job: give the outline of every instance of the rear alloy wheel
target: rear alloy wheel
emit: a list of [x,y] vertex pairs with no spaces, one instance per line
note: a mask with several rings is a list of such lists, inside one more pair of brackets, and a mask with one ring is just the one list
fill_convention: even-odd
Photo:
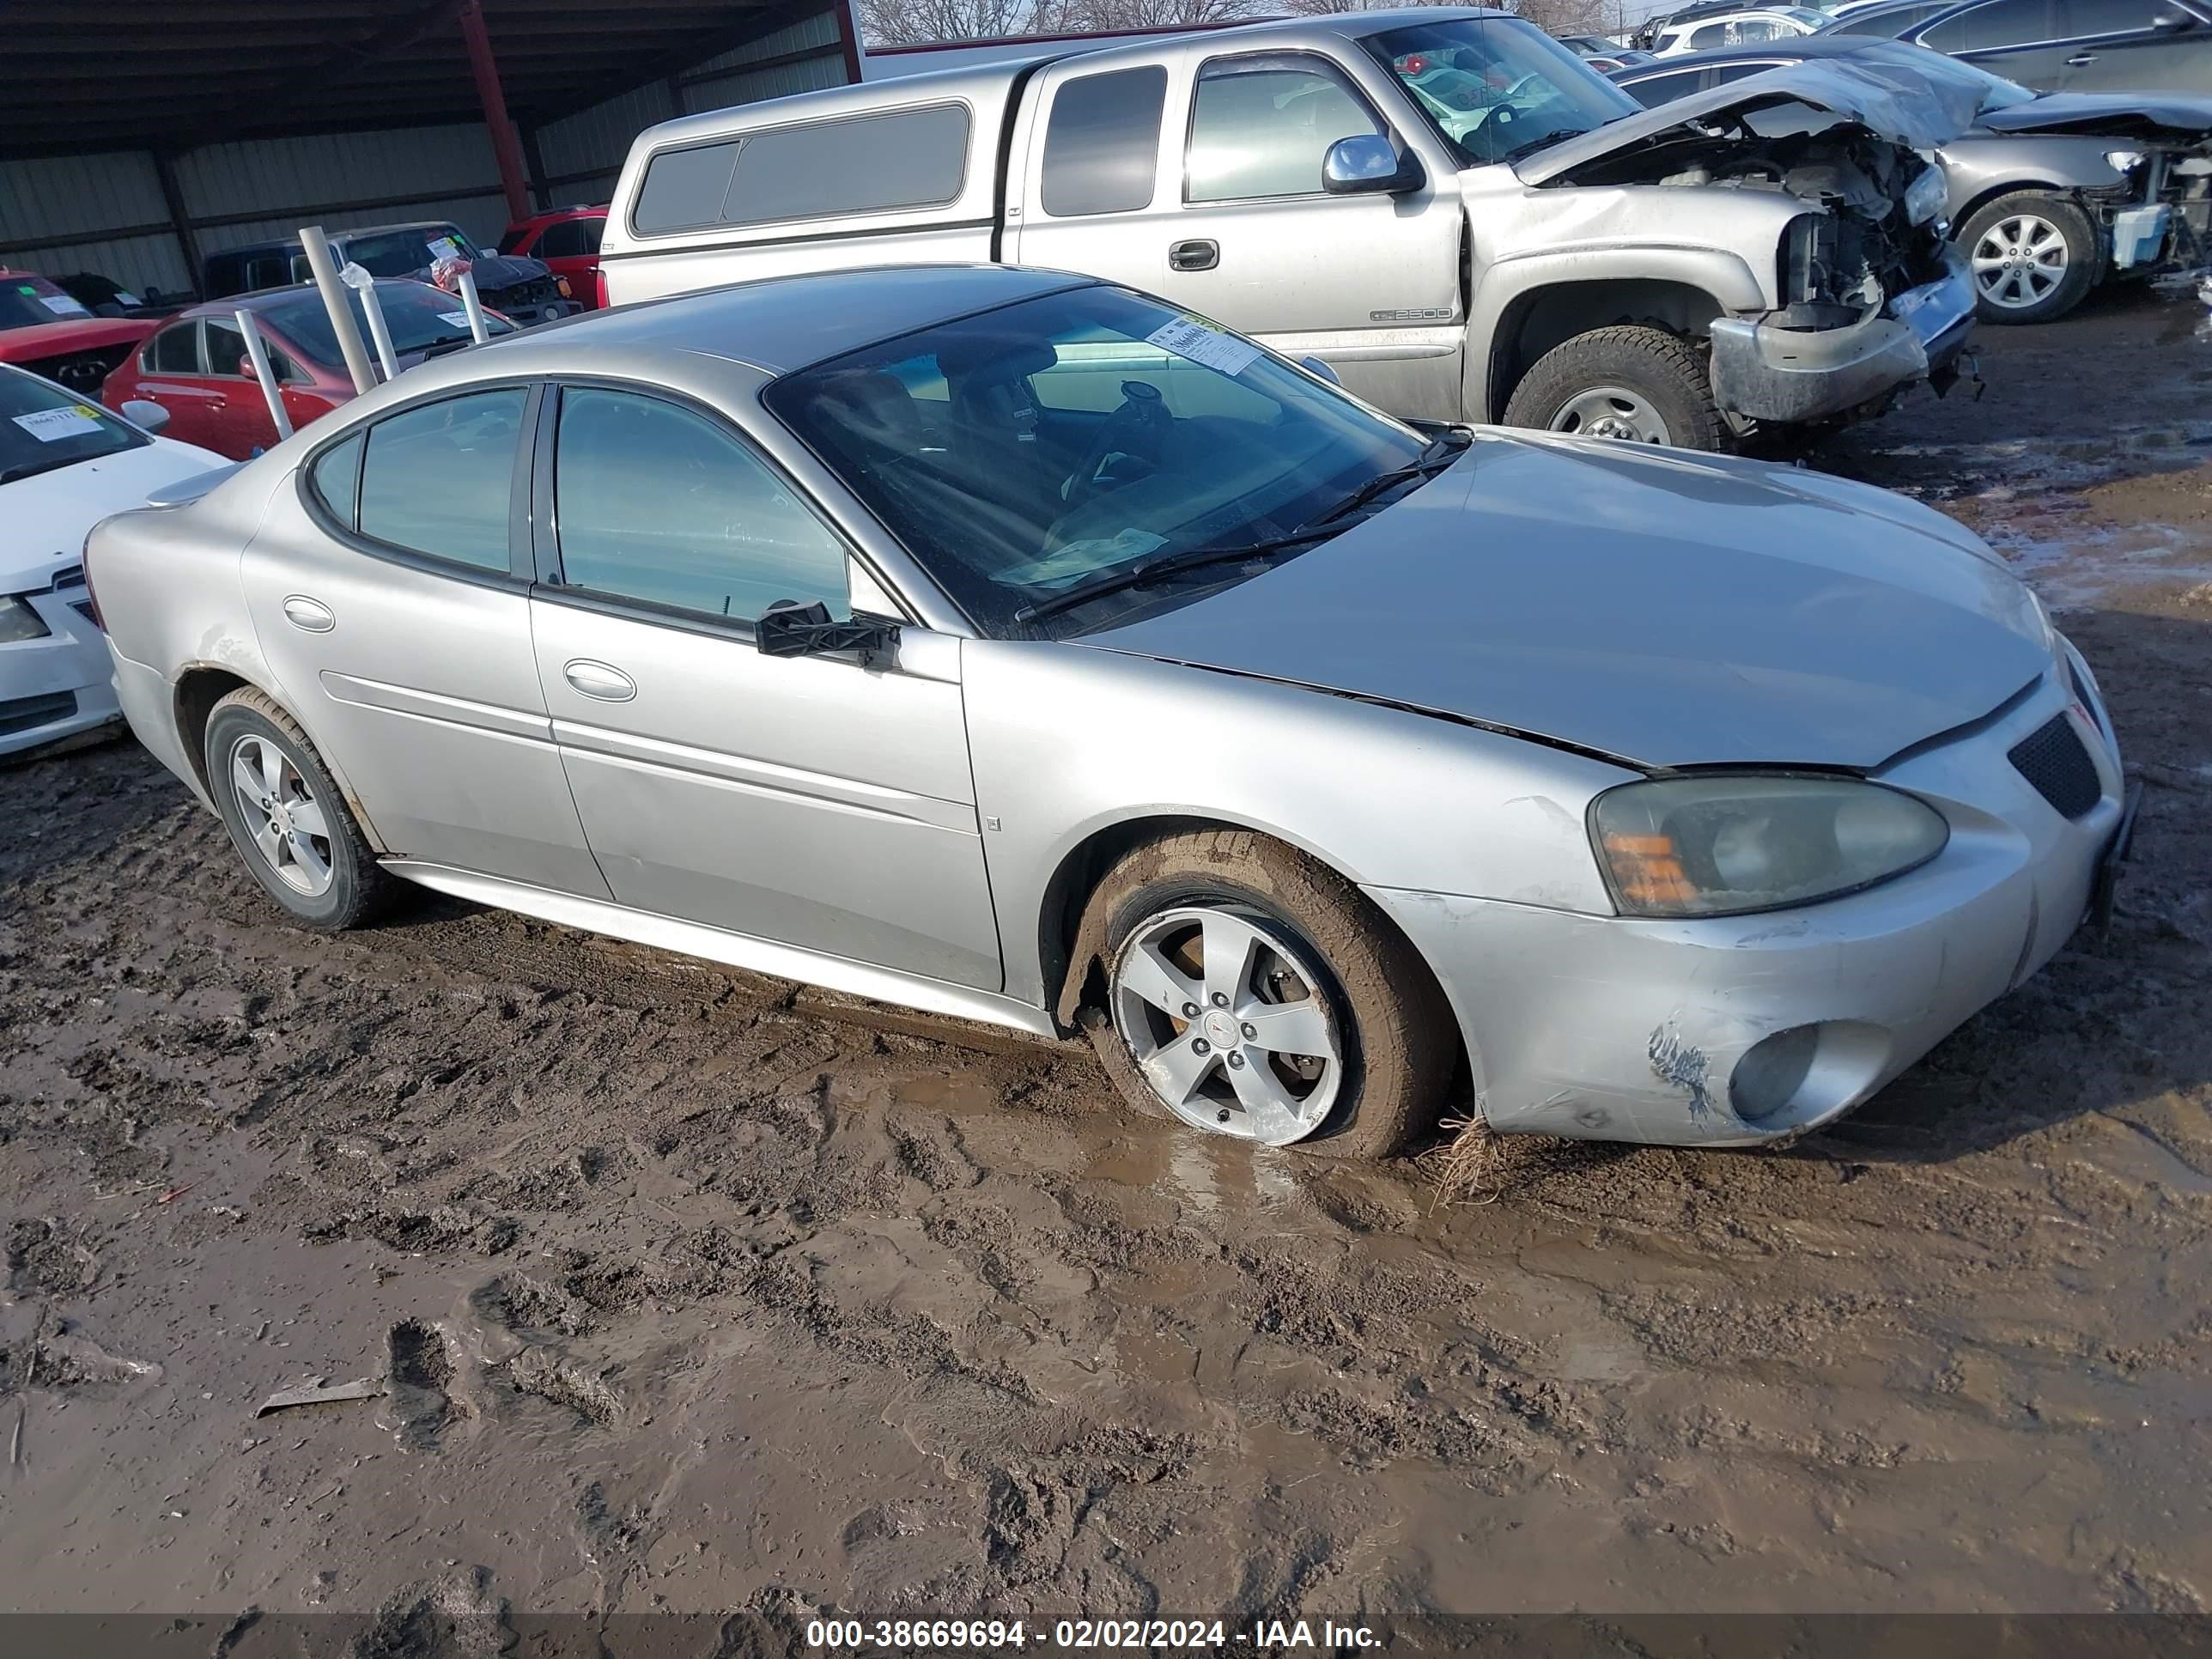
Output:
[[203,744],[210,794],[248,871],[293,921],[318,931],[337,931],[363,923],[388,906],[400,884],[379,866],[336,785],[302,730],[283,707],[258,690],[240,688],[218,701],[210,714]]
[[1704,364],[1690,343],[1662,329],[1638,325],[1604,327],[1571,338],[1543,355],[1515,388],[1504,413],[1504,423],[1571,435],[1717,451],[1728,447],[1729,429],[1718,410]]
[[2063,198],[2031,191],[2007,195],[1980,208],[1968,220],[1956,239],[1968,258],[1975,285],[1979,316],[1991,323],[2026,325],[2052,321],[2073,310],[2097,282],[2100,257],[2099,233],[2078,207]]
[[1454,1075],[1458,1042],[1452,1012],[1422,958],[1353,884],[1295,849],[1247,830],[1201,830],[1164,836],[1132,849],[1099,883],[1085,915],[1086,956],[1103,965],[1108,1018],[1091,1024],[1092,1042],[1109,1077],[1137,1110],[1250,1142],[1354,1158],[1384,1158],[1434,1124]]

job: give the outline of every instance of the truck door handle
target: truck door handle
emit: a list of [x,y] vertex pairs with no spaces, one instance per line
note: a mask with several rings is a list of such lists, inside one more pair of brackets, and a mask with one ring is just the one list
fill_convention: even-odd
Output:
[[564,665],[564,677],[574,690],[587,696],[611,702],[626,702],[634,698],[636,690],[634,681],[619,670],[604,663],[590,659],[574,659]]
[[325,633],[335,628],[335,617],[329,608],[319,601],[305,596],[295,595],[286,598],[282,605],[283,615],[295,627],[312,633]]
[[2080,67],[2090,65],[2098,60],[2098,54],[2092,52],[2081,52],[2065,60],[2066,65],[2071,67]]
[[1181,241],[1171,245],[1169,252],[1169,261],[1171,270],[1178,271],[1197,271],[1214,269],[1219,261],[1219,246],[1215,240],[1200,239]]

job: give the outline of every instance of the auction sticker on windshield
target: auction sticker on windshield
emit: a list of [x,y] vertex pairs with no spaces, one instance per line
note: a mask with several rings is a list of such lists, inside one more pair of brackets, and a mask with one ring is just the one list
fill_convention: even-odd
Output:
[[1261,355],[1260,348],[1246,341],[1218,331],[1189,319],[1179,319],[1147,335],[1146,343],[1232,377],[1239,374]]
[[470,321],[467,313],[464,311],[437,313],[439,319],[452,326],[465,328],[470,327]]
[[82,404],[45,410],[13,416],[15,424],[41,442],[52,442],[71,437],[98,434],[102,429],[94,412]]

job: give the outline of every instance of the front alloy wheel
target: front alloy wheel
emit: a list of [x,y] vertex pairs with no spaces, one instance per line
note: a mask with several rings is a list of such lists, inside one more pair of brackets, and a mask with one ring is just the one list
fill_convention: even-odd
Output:
[[1972,250],[1971,262],[1978,290],[1991,305],[2009,311],[2029,309],[2045,301],[2063,283],[2070,258],[2066,240],[2057,225],[2038,214],[2021,213],[1997,221],[1986,227]]
[[1193,1127],[1279,1146],[1304,1139],[1327,1121],[1336,1103],[1346,1067],[1334,1019],[1320,989],[1321,981],[1292,945],[1255,914],[1212,908],[1177,908],[1152,916],[1131,933],[1115,959],[1111,979],[1114,1022],[1140,1073],[1164,1106]]

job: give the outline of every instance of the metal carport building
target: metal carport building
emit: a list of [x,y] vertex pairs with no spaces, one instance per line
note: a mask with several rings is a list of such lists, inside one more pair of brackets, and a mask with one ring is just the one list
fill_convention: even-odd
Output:
[[849,0],[9,0],[0,23],[0,264],[56,274],[96,270],[133,289],[192,290],[203,258],[222,248],[289,234],[299,226],[447,218],[489,245],[513,217],[536,208],[605,200],[635,134],[675,115],[858,80],[860,57]]

